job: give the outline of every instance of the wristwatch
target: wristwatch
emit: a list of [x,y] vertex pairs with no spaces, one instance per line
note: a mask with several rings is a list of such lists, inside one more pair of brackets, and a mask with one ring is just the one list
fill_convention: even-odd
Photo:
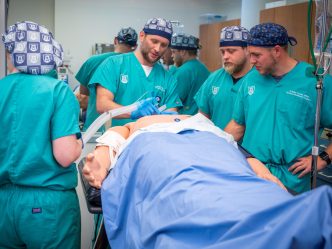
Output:
[[324,151],[322,151],[319,155],[319,157],[327,163],[327,165],[331,164],[331,160],[328,153]]

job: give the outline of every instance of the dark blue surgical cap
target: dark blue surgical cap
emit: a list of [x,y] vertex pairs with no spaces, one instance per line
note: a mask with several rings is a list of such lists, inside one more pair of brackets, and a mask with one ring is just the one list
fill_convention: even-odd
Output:
[[143,31],[147,34],[153,35],[157,35],[165,38],[169,40],[170,42],[173,32],[172,26],[171,22],[165,19],[161,18],[152,18],[148,20],[143,29]]
[[220,47],[229,46],[237,46],[246,47],[249,36],[249,31],[246,29],[240,26],[230,26],[226,27],[221,30],[220,39]]
[[200,48],[199,41],[199,39],[191,35],[183,34],[174,34],[172,37],[170,47],[174,49],[185,50],[196,50]]
[[127,28],[122,28],[118,33],[117,37],[119,42],[122,43],[127,44],[131,46],[136,46],[137,44],[138,35],[137,34],[134,28],[129,27]]
[[250,29],[250,37],[247,45],[254,46],[269,47],[273,47],[277,45],[279,45],[283,46],[288,44],[289,43],[293,46],[297,44],[297,40],[293,37],[288,36],[287,30],[282,26],[278,24],[274,23],[263,23],[257,25]]

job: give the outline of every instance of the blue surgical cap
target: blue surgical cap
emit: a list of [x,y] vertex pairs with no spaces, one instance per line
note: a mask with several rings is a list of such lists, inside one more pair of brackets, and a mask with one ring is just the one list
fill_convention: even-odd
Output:
[[10,26],[4,34],[2,34],[2,39],[7,50],[10,53],[13,64],[19,71],[30,74],[45,74],[56,68],[58,66],[62,65],[63,59],[63,51],[62,47],[58,42],[54,40],[52,33],[42,26],[30,21],[23,21]]
[[246,47],[249,36],[249,31],[246,29],[240,26],[229,26],[224,28],[223,28],[220,35],[220,47],[229,46],[237,46]]
[[257,25],[250,29],[250,38],[248,42],[248,45],[252,46],[271,47],[278,45],[279,45],[283,46],[288,44],[289,43],[293,46],[297,44],[297,40],[293,37],[288,36],[287,30],[282,26],[278,24],[274,23],[264,23]]
[[183,34],[174,34],[172,37],[171,43],[170,47],[173,49],[186,50],[196,50],[200,48],[199,41],[199,39],[191,35]]
[[138,35],[137,34],[134,28],[129,27],[127,28],[122,28],[118,33],[117,37],[119,42],[122,43],[127,44],[131,46],[136,46],[137,44]]
[[170,42],[173,32],[172,26],[171,22],[165,19],[161,18],[152,18],[148,20],[143,29],[143,31],[147,34],[153,35],[157,35],[165,38],[169,40]]

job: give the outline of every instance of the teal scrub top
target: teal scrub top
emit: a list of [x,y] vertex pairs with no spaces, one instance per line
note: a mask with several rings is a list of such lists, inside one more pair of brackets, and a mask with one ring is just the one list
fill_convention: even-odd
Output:
[[[75,77],[80,83],[82,85],[88,88],[88,84],[97,68],[103,61],[111,56],[114,56],[119,54],[120,53],[112,52],[108,52],[110,53],[105,53],[97,55],[95,55],[86,60],[78,72]],[[96,97],[95,93],[90,92],[86,114],[86,119],[83,128],[84,132],[100,114],[97,112],[96,107]]]
[[168,71],[170,74],[174,75],[176,73],[177,69],[177,67],[173,65],[170,65]]
[[[176,86],[176,81],[174,77],[166,71],[160,63],[155,63],[149,76],[147,77],[141,65],[137,59],[134,53],[128,53],[108,58],[98,67],[89,84],[89,88],[90,92],[95,91],[95,85],[98,84],[107,89],[115,95],[114,102],[124,106],[129,105],[140,99],[149,98],[152,91],[159,102],[159,106],[167,105],[165,109],[181,107],[182,105],[177,93]],[[135,120],[127,119],[112,119],[112,126],[120,126]]]
[[178,110],[179,114],[194,115],[198,112],[198,108],[194,98],[195,95],[204,82],[208,77],[210,73],[206,67],[206,66],[196,59],[191,60],[187,61],[177,69],[174,75],[177,80],[177,87],[180,98],[184,106]]
[[84,63],[79,70],[75,77],[83,86],[88,87],[88,83],[89,83],[93,75],[97,68],[103,61],[111,56],[117,55],[120,53],[112,52],[108,52],[110,53],[105,53],[92,56],[84,62]]
[[[246,127],[242,145],[244,147],[257,158],[263,162],[269,164],[291,166],[297,158],[310,155],[314,140],[315,111],[316,107],[316,78],[306,76],[308,68],[312,66],[304,62],[300,62],[278,82],[273,77],[260,75],[257,70],[253,70],[247,75],[237,98],[234,110],[233,119],[238,123]],[[332,80],[331,76],[327,75],[324,80],[324,84],[321,113],[321,127],[332,128]]]
[[215,125],[222,129],[224,129],[227,124],[231,120],[235,102],[239,90],[246,76],[243,77],[234,84],[232,77],[228,72],[221,68],[212,73],[204,83],[195,96],[195,100],[199,108],[203,113],[207,114]]
[[58,79],[58,74],[56,69],[54,69],[52,70],[46,74],[48,76],[53,78]]
[[56,190],[65,190],[77,187],[77,173],[75,164],[65,168],[58,164],[53,155],[52,146],[52,141],[58,138],[75,134],[80,132],[78,123],[79,107],[78,103],[73,93],[69,87],[65,82],[54,79],[48,76],[32,75],[21,73],[14,73],[0,80],[0,114],[1,118],[0,127],[0,135],[1,139],[0,148],[0,185],[7,184],[11,184],[35,187],[45,187]]

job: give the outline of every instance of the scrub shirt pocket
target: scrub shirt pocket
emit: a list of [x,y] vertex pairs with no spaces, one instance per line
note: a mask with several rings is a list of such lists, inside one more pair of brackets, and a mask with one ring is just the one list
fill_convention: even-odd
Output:
[[291,127],[293,128],[298,127],[301,129],[310,127],[314,125],[314,112],[310,110],[312,110],[312,100],[304,99],[306,98],[291,95],[287,93],[287,97],[283,96],[283,98],[280,102],[278,111],[281,117],[277,117],[278,122],[283,122],[287,127]]

